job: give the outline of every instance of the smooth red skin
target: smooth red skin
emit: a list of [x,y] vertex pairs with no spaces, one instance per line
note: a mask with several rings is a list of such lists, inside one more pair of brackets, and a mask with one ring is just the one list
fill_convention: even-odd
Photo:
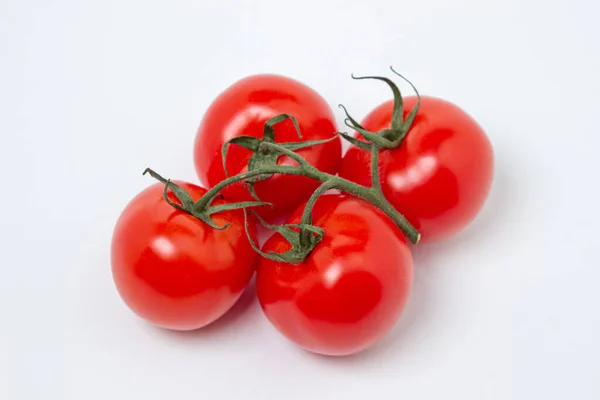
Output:
[[[423,242],[429,242],[450,237],[468,225],[480,211],[489,193],[493,177],[493,152],[491,144],[484,131],[469,115],[452,103],[432,97],[422,96],[420,108],[412,127],[400,147],[380,151],[379,169],[384,195],[421,233]],[[370,185],[370,152],[352,146],[344,157],[340,171],[340,176],[364,185]],[[374,131],[390,128],[393,106],[393,100],[374,109],[361,123],[367,130]],[[404,118],[416,104],[416,96],[404,98]]]
[[[204,185],[212,187],[225,178],[222,161],[221,149],[224,143],[231,138],[246,135],[263,138],[264,122],[277,115],[284,113],[293,115],[298,121],[303,138],[298,137],[291,121],[285,121],[275,126],[275,142],[291,142],[328,139],[335,135],[336,130],[335,119],[330,107],[320,95],[306,85],[286,77],[275,75],[255,75],[236,82],[219,95],[210,106],[203,118],[197,133],[194,151],[194,157],[197,174]],[[270,219],[290,212],[307,199],[318,186],[318,182],[306,177],[277,175],[265,181],[256,184],[255,189],[261,200],[273,203],[274,208],[264,208],[259,211],[260,215]],[[337,173],[341,160],[341,140],[337,137],[333,142],[296,151],[311,164],[321,170],[333,174]],[[227,168],[229,177],[247,171],[247,164],[252,153],[248,150],[232,144],[227,153]],[[226,198],[236,201],[253,200],[241,183],[229,187],[221,192]],[[287,157],[280,157],[278,163],[282,165],[298,165]]]
[[[127,305],[139,316],[157,326],[175,330],[193,330],[209,324],[223,315],[238,299],[254,273],[258,255],[251,247],[245,234],[243,213],[239,210],[217,213],[212,217],[219,226],[231,221],[231,226],[225,230],[216,230],[188,214],[175,209],[163,200],[163,184],[156,184],[139,193],[124,209],[114,229],[111,252],[113,278],[120,295]],[[207,189],[181,182],[176,182],[188,192],[197,201]],[[178,201],[171,192],[169,196],[172,201]],[[222,200],[216,199],[213,205],[222,204]],[[251,234],[255,236],[254,224],[251,228]]]
[[[301,347],[312,352],[328,355],[347,355],[359,352],[374,344],[390,330],[399,317],[409,298],[413,276],[412,256],[404,236],[388,217],[369,204],[359,199],[344,195],[324,195],[318,201],[313,212],[313,223],[323,228],[325,235],[314,251],[299,265],[276,262],[263,258],[259,262],[257,273],[257,294],[264,312],[272,324],[286,337]],[[264,245],[263,252],[275,251],[281,253],[290,249],[289,243],[276,233]],[[290,223],[300,222],[301,207],[290,218]]]

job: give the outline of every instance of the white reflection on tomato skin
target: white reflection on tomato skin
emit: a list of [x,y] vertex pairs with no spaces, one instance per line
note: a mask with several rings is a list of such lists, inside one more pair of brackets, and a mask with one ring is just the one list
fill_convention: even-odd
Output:
[[324,281],[324,286],[327,288],[331,288],[335,286],[339,279],[341,275],[342,271],[342,265],[339,263],[334,263],[325,271],[323,275]]
[[433,176],[438,166],[436,157],[429,155],[422,156],[412,165],[401,171],[396,171],[387,176],[387,181],[391,188],[398,191],[407,191],[412,189],[419,185],[419,184]]
[[174,257],[176,252],[175,246],[173,244],[169,239],[163,236],[156,237],[151,243],[151,247],[153,251],[163,259],[169,259]]

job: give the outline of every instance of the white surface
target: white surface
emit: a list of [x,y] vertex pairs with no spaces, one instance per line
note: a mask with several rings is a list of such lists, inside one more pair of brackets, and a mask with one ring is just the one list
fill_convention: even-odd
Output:
[[[0,0],[0,165],[3,177],[0,282],[0,399],[334,399],[596,399],[600,398],[600,258],[598,254],[600,145],[599,4],[593,0],[313,1],[185,1],[49,1]],[[306,354],[283,339],[265,320],[251,291],[223,321],[194,334],[175,334],[151,328],[132,315],[119,298],[112,283],[109,262],[109,242],[113,225],[123,205],[151,180],[140,173],[148,164],[169,176],[195,181],[191,152],[195,130],[206,107],[223,88],[245,75],[271,71],[297,78],[318,90],[333,106],[342,101],[359,117],[390,96],[384,85],[352,81],[348,74],[387,74],[390,63],[409,76],[422,92],[450,99],[469,111],[486,129],[494,145],[497,163],[495,184],[485,210],[469,229],[451,241],[417,249],[415,256],[417,268],[414,292],[407,310],[391,334],[371,350],[353,358],[333,359]],[[340,125],[343,113],[335,109]]]

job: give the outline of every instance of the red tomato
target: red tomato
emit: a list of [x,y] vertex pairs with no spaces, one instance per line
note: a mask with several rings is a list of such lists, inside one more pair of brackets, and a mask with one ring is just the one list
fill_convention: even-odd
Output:
[[[175,209],[163,199],[164,184],[155,184],[140,193],[129,203],[120,216],[113,233],[111,255],[113,277],[120,296],[131,309],[141,317],[158,326],[176,330],[190,330],[202,327],[218,319],[235,303],[252,277],[257,261],[257,255],[250,245],[244,230],[243,212],[239,210],[218,213],[213,215],[214,221],[221,226],[231,221],[230,227],[222,231],[212,228],[189,214]],[[196,201],[207,191],[202,188],[191,184],[176,182]],[[175,202],[179,202],[172,192],[168,197]],[[214,205],[222,204],[223,200],[215,199]],[[253,235],[255,229],[251,226]]]
[[[299,265],[277,262],[262,258],[257,269],[257,294],[264,312],[268,318],[281,333],[296,344],[312,352],[329,355],[346,355],[358,352],[372,345],[389,331],[399,317],[409,297],[413,275],[412,257],[404,235],[388,217],[369,203],[351,196],[327,194],[319,198],[313,211],[313,224],[324,228],[324,238],[306,259]],[[275,234],[265,244],[263,250],[282,253],[289,250],[289,243],[279,234]],[[291,223],[299,223],[302,209],[298,209],[290,218]]]
[[[415,120],[404,141],[398,148],[381,150],[379,162],[379,170],[384,196],[421,232],[423,242],[446,238],[458,232],[473,220],[482,207],[489,193],[493,176],[493,152],[490,142],[482,129],[469,115],[452,103],[432,97],[421,96],[421,105]],[[364,185],[370,185],[370,152],[352,146],[343,159],[340,176]],[[391,101],[379,106],[368,115],[361,124],[366,129],[373,132],[390,128],[393,106]],[[416,104],[417,97],[405,97],[404,102],[404,118]]]
[[[289,78],[275,75],[254,75],[239,81],[224,91],[211,105],[204,116],[197,133],[194,154],[196,170],[201,181],[211,187],[225,179],[221,155],[221,148],[224,143],[234,137],[245,135],[257,137],[263,137],[264,122],[277,115],[287,113],[295,116],[299,124],[303,138],[299,138],[291,121],[285,121],[275,126],[275,142],[292,142],[328,139],[336,133],[335,118],[329,106],[319,94],[303,84]],[[284,176],[278,175],[256,184],[255,189],[260,199],[274,204],[274,208],[265,207],[258,211],[264,217],[271,218],[290,212],[307,199],[320,184],[309,178],[298,176]],[[338,171],[341,159],[341,143],[339,138],[328,143],[296,151],[311,164],[322,171],[334,174]],[[227,162],[229,177],[247,171],[247,165],[252,153],[244,148],[233,145],[228,149]],[[252,199],[242,184],[236,184],[225,189],[222,193],[226,198],[239,201]],[[282,156],[279,160],[280,165],[298,165],[289,158]]]

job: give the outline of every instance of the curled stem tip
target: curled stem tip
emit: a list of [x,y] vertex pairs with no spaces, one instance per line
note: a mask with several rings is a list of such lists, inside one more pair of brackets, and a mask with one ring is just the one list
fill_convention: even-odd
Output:
[[410,85],[414,92],[415,92],[416,96],[420,98],[420,95],[417,89],[413,83],[408,79],[401,74],[396,71],[393,67],[394,66],[390,66],[391,71],[402,79]]

